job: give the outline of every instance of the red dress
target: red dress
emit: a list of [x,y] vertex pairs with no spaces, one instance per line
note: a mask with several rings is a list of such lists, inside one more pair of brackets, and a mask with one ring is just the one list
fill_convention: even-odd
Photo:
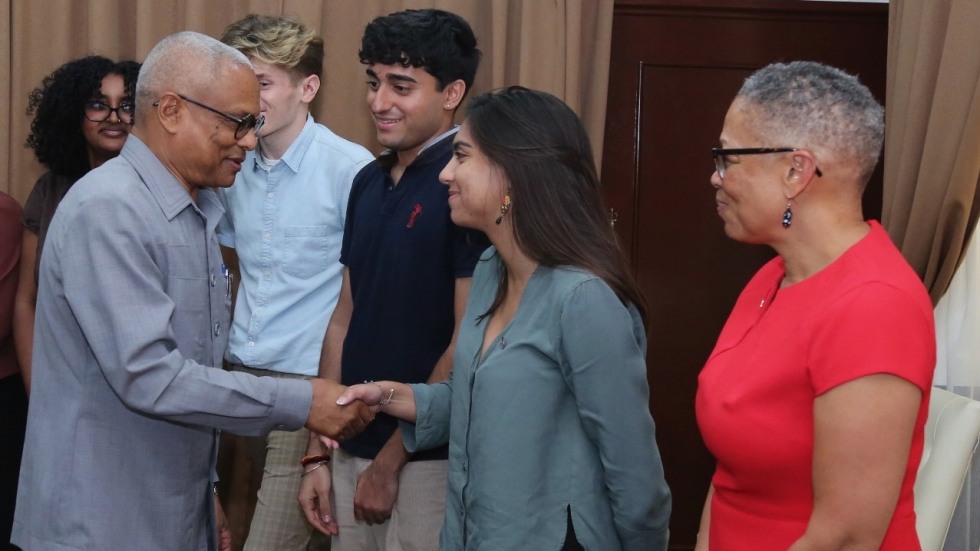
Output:
[[935,362],[935,335],[932,304],[922,284],[880,225],[872,221],[870,232],[834,262],[812,277],[779,290],[785,272],[781,258],[773,259],[758,272],[742,292],[700,377],[695,410],[704,441],[717,460],[709,539],[711,551],[784,551],[805,532],[812,510],[813,403],[816,397],[841,384],[870,374],[887,373],[906,379],[924,391],[897,507],[881,549],[891,551],[919,550],[913,506],[913,487],[922,452],[929,393]]

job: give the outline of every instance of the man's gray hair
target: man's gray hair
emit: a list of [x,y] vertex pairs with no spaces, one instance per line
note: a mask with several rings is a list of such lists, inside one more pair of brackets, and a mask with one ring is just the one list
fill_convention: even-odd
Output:
[[837,158],[853,160],[859,170],[862,184],[866,183],[878,161],[884,137],[884,109],[875,99],[868,88],[854,76],[832,67],[815,62],[797,61],[786,64],[778,63],[766,66],[747,78],[737,96],[759,110],[763,116],[751,123],[762,135],[777,142],[759,144],[765,147],[821,148],[832,152]]
[[240,52],[211,37],[192,31],[183,31],[168,36],[159,42],[150,52],[143,63],[138,78],[136,92],[136,115],[150,113],[151,104],[159,99],[160,94],[177,87],[179,82],[184,89],[183,93],[196,94],[200,88],[212,84],[214,76],[220,73],[223,64],[240,65],[247,67],[251,70],[252,66],[247,57]]

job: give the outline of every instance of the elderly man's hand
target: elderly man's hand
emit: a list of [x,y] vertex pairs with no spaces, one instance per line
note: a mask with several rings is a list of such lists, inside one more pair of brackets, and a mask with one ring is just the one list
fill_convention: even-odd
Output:
[[347,388],[337,383],[323,379],[312,379],[313,391],[313,400],[306,427],[312,431],[340,442],[348,439],[360,432],[373,420],[374,414],[368,406],[359,401],[342,406],[336,404],[337,399]]

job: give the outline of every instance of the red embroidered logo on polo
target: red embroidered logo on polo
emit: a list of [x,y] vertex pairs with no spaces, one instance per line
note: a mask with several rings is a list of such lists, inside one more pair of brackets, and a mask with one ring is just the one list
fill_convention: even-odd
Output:
[[422,211],[422,204],[416,203],[411,211],[410,216],[408,222],[406,226],[408,228],[412,228],[417,217]]

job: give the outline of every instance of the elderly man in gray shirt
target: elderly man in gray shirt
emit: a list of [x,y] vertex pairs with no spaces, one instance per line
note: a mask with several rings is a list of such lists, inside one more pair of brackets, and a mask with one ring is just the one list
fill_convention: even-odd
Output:
[[185,31],[166,38],[147,56],[138,81],[135,127],[120,156],[88,174],[70,190],[53,219],[41,261],[34,352],[34,379],[12,541],[26,551],[79,549],[206,550],[217,549],[215,500],[212,496],[218,428],[247,435],[302,427],[346,439],[369,423],[373,415],[366,407],[342,408],[334,403],[344,388],[329,381],[261,378],[219,369],[226,344],[230,299],[214,228],[223,212],[212,188],[231,186],[247,151],[256,147],[255,128],[261,125],[258,83],[249,62],[242,54],[204,35]]

